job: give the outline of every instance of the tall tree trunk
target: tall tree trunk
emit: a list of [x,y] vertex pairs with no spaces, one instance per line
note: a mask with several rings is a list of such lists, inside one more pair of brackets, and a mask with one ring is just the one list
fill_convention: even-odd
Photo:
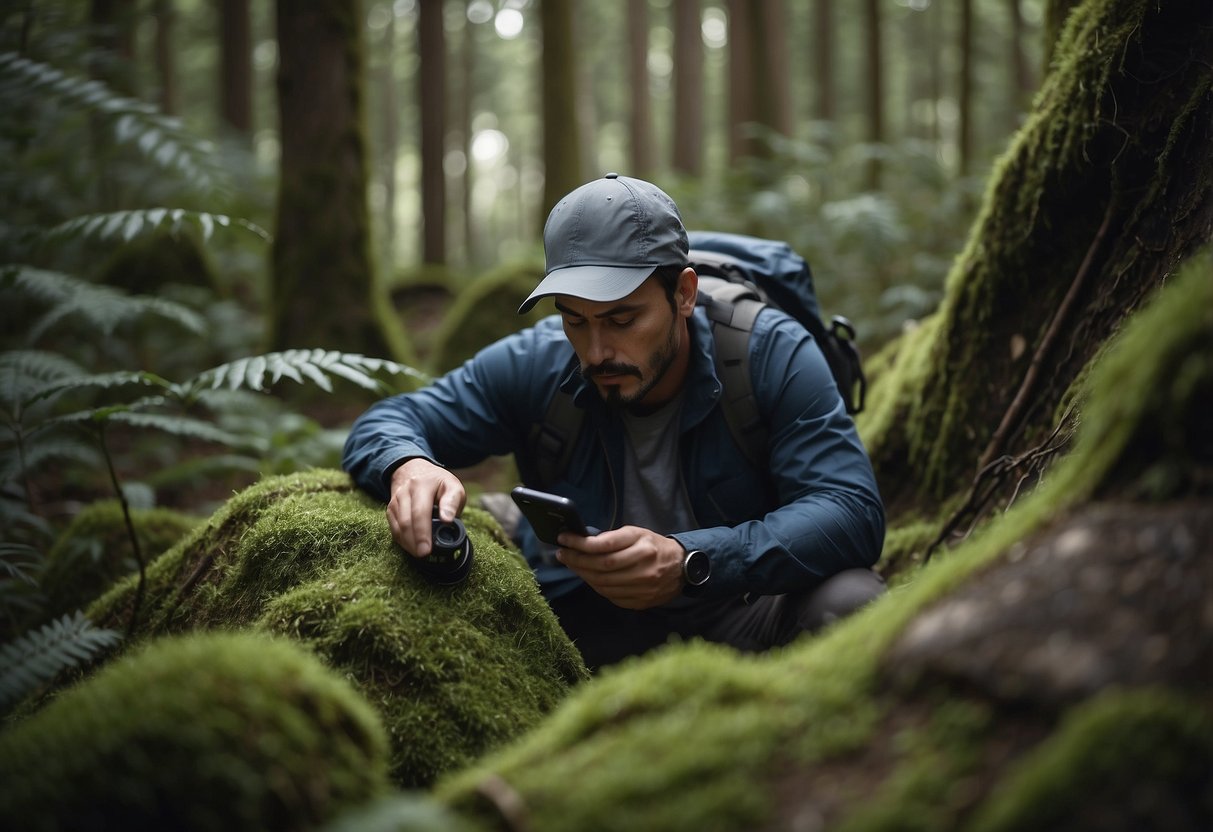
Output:
[[423,228],[422,259],[426,264],[446,264],[446,192],[444,166],[446,126],[446,56],[443,11],[443,0],[420,0],[417,31],[420,60],[418,73],[419,99],[421,186]]
[[[792,111],[789,81],[788,35],[787,18],[783,0],[756,0],[748,4],[755,44],[762,47],[753,50],[751,57],[754,62],[752,95],[756,120],[759,124],[775,133],[786,136],[792,135]],[[764,156],[768,150],[765,142],[760,144]]]
[[177,101],[177,86],[174,53],[175,44],[174,31],[177,13],[172,0],[155,0],[153,10],[155,21],[154,59],[159,81],[158,104],[160,111],[169,115],[176,115],[178,110]]
[[[867,141],[875,145],[886,142],[884,111],[884,99],[882,17],[880,9],[880,0],[866,0],[864,10],[865,58],[865,93],[867,129]],[[868,190],[879,190],[882,176],[882,167],[878,159],[872,158],[867,164],[864,176],[865,186]]]
[[273,248],[270,341],[272,348],[322,347],[384,356],[388,351],[382,335],[374,321],[374,305],[380,303],[372,265],[367,197],[367,158],[363,116],[363,16],[359,0],[278,0],[276,25],[279,48],[278,93],[281,144],[280,177]]
[[648,65],[649,33],[648,0],[628,0],[627,15],[630,100],[632,109],[629,127],[629,145],[633,175],[642,178],[650,178],[656,167],[654,133]]
[[876,381],[870,400],[887,402],[860,421],[884,494],[895,512],[962,492],[983,462],[1022,453],[1041,444],[1057,425],[1059,406],[1102,344],[1184,256],[1213,236],[1213,30],[1202,4],[1111,0],[1083,5],[1070,19],[1057,46],[1060,58],[1044,82],[1035,107],[999,165],[967,247],[952,269],[943,306],[903,348],[904,368]]
[[959,44],[960,64],[958,70],[958,106],[959,116],[957,145],[958,173],[961,177],[967,176],[972,170],[973,140],[973,85],[974,81],[973,62],[973,0],[960,0],[960,11]]
[[728,156],[730,163],[735,164],[745,157],[754,156],[753,140],[749,137],[750,125],[756,118],[751,92],[753,88],[755,39],[748,9],[748,0],[728,0],[728,30],[729,56],[728,79],[729,90],[728,145]]
[[572,0],[540,0],[542,39],[541,79],[543,126],[544,186],[541,222],[563,196],[582,183],[582,167],[579,156],[581,143],[576,103],[577,61],[573,38]]
[[813,32],[811,39],[813,46],[813,88],[816,92],[814,113],[817,119],[829,122],[835,121],[836,113],[833,42],[835,34],[833,0],[814,0]]
[[473,190],[475,183],[475,161],[472,154],[476,59],[476,24],[469,20],[464,23],[463,38],[461,44],[461,65],[463,81],[463,93],[459,99],[459,121],[463,142],[463,149],[466,161],[461,187],[463,245],[467,267],[479,263],[481,259],[478,253],[478,229],[474,215]]
[[397,233],[396,224],[397,189],[396,184],[400,136],[399,124],[400,118],[399,95],[395,71],[397,30],[395,12],[389,14],[381,37],[379,67],[376,73],[379,107],[378,176],[384,192],[382,253],[384,263],[391,269],[395,263]]
[[251,141],[253,104],[252,87],[252,42],[249,0],[220,0],[221,55],[220,60],[220,114],[222,122],[231,132],[247,141]]
[[672,131],[672,167],[676,172],[690,176],[700,176],[703,166],[703,85],[704,75],[700,0],[673,0],[674,24],[674,117]]
[[90,66],[90,74],[124,95],[137,96],[135,65],[135,47],[138,12],[136,0],[91,0],[90,7],[91,40],[95,49]]

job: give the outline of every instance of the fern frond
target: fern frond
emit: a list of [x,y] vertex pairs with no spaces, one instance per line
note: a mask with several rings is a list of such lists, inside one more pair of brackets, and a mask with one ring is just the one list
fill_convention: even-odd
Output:
[[168,391],[173,387],[171,382],[149,371],[116,371],[111,373],[81,375],[76,377],[60,379],[43,385],[32,392],[30,398],[25,401],[27,405],[37,400],[70,391],[93,390],[103,390],[134,385],[157,388]]
[[98,466],[102,462],[95,447],[79,438],[45,431],[36,431],[26,436],[24,449],[20,459],[17,454],[0,452],[0,483],[16,480],[22,473],[22,463],[27,471],[34,472],[46,470],[52,465],[71,463],[89,468]]
[[46,422],[46,426],[71,425],[125,424],[134,427],[155,430],[178,437],[212,442],[230,447],[260,449],[264,441],[259,437],[243,437],[218,428],[208,422],[185,416],[160,413],[139,412],[132,409],[135,405],[118,405],[114,406],[89,409],[57,417]]
[[285,377],[299,383],[309,380],[325,391],[332,392],[331,376],[343,378],[367,389],[382,393],[390,392],[388,385],[372,374],[377,373],[402,374],[423,382],[430,380],[427,375],[411,367],[391,361],[335,351],[295,349],[243,358],[205,371],[177,388],[181,397],[188,400],[196,396],[197,391],[225,387],[232,390],[243,388],[263,390]]
[[158,167],[175,173],[183,180],[206,190],[213,189],[224,173],[215,159],[211,143],[191,135],[179,119],[163,115],[149,104],[119,95],[99,81],[75,78],[49,65],[34,61],[12,52],[0,52],[0,80],[9,99],[45,100],[54,99],[101,118],[111,126],[115,139],[121,144],[135,148],[149,161]]
[[112,630],[97,628],[85,617],[81,610],[72,615],[67,615],[37,630],[27,633],[16,640],[0,648],[0,707],[8,707],[52,679],[61,671],[93,658],[98,654],[120,642],[120,634]]
[[43,241],[56,242],[68,239],[82,239],[102,242],[127,243],[136,238],[162,232],[178,235],[188,228],[196,229],[204,241],[210,239],[216,227],[240,229],[249,232],[263,241],[270,241],[270,233],[249,220],[219,214],[175,208],[158,207],[81,215],[42,232],[37,238]]
[[10,542],[0,542],[0,578],[14,579],[31,586],[37,586],[36,575],[40,570],[43,562],[43,555],[37,548],[26,543]]
[[51,307],[31,328],[27,335],[29,342],[34,343],[53,326],[67,317],[75,317],[90,326],[102,336],[108,337],[120,326],[148,315],[156,316],[177,324],[196,334],[205,334],[205,320],[188,307],[155,297],[140,295],[129,295],[111,287],[96,284],[62,273],[17,264],[5,273],[5,285],[22,294],[48,303]]
[[15,413],[49,383],[56,383],[83,375],[84,371],[78,364],[57,353],[35,350],[13,350],[0,354],[0,405],[10,412]]

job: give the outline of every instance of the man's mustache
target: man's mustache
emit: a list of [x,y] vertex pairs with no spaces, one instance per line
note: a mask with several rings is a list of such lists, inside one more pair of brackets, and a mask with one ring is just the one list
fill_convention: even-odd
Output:
[[639,378],[642,377],[640,369],[636,366],[610,362],[605,362],[598,365],[583,367],[582,372],[586,378],[590,379],[600,375],[632,375]]

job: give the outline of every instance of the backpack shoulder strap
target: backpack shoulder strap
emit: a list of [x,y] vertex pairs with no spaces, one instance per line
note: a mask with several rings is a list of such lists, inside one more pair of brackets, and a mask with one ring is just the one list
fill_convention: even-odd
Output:
[[747,285],[706,277],[700,279],[700,291],[706,295],[705,310],[711,322],[716,349],[716,370],[723,387],[722,412],[731,433],[748,461],[760,470],[767,467],[769,432],[759,412],[750,374],[749,343],[755,319],[766,305]]
[[528,439],[528,452],[533,463],[541,486],[551,486],[567,471],[575,443],[580,433],[585,416],[584,412],[573,404],[573,394],[557,389],[549,402],[543,421],[532,426]]

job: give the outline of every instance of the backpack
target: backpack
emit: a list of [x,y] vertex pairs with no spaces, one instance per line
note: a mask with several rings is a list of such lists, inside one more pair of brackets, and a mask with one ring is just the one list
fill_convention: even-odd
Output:
[[[710,319],[716,346],[716,369],[723,386],[722,411],[731,433],[748,460],[759,469],[766,468],[769,436],[753,395],[749,364],[749,338],[758,313],[768,305],[783,310],[805,326],[823,352],[848,413],[855,414],[862,410],[867,387],[853,325],[845,318],[834,315],[828,328],[822,320],[808,263],[786,243],[730,233],[689,232],[689,264],[699,275],[699,302]],[[571,395],[557,391],[549,405],[543,422],[532,427],[527,447],[542,485],[551,485],[566,471],[584,414],[573,405]]]

